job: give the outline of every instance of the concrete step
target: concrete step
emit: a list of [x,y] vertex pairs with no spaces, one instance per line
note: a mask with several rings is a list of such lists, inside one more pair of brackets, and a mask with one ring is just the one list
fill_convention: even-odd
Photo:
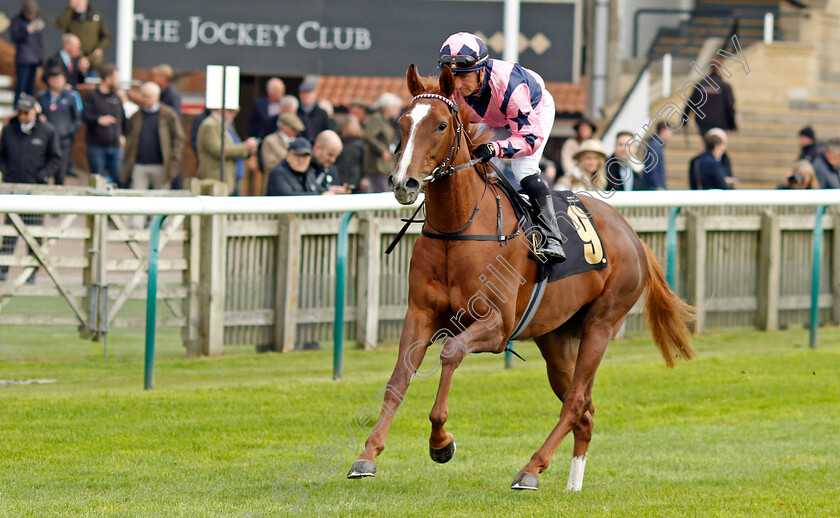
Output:
[[0,104],[6,104],[10,105],[14,103],[14,91],[10,90],[0,90]]
[[6,75],[0,75],[0,88],[3,88],[8,89],[12,88],[14,84],[14,80],[12,76]]
[[743,112],[740,116],[743,122],[759,123],[786,123],[803,126],[807,124],[833,125],[837,125],[838,115],[835,111],[829,110],[821,110],[805,109],[801,110],[779,109],[762,109],[760,110],[751,110],[747,112]]
[[[808,124],[808,120],[802,119],[795,122],[776,123],[754,122],[743,122],[739,124],[739,140],[743,135],[752,134],[760,134],[764,137],[771,138],[787,138],[795,142],[798,131]],[[835,135],[838,131],[837,124],[811,124],[818,138],[822,138]]]
[[[797,131],[785,137],[767,137],[760,135],[744,136],[743,130],[736,135],[731,136],[728,148],[731,152],[736,152],[770,154],[796,154],[800,151],[796,138]],[[666,146],[666,150],[693,151],[702,149],[699,135],[690,135],[688,139],[681,137],[672,138]]]
[[0,121],[4,121],[9,118],[15,115],[15,109],[10,105],[4,106],[0,104]]
[[[779,153],[771,154],[747,152],[728,150],[728,153],[732,161],[756,167],[771,168],[781,168],[785,169],[791,166],[798,156],[798,150],[793,153]],[[700,153],[699,149],[691,150],[679,150],[675,149],[671,150],[666,150],[666,163],[682,163],[686,164],[695,156]]]
[[707,37],[712,36],[724,37],[728,34],[729,28],[721,25],[722,26],[689,26],[686,31],[691,34],[699,34],[703,35]]
[[693,46],[671,45],[654,45],[653,51],[659,53],[673,53],[681,55],[688,54],[696,56],[700,52],[701,48],[700,46]]
[[819,97],[827,97],[836,99],[840,99],[840,82],[832,81],[819,81],[815,94]]
[[[775,187],[785,179],[791,172],[793,168],[793,163],[790,167],[780,168],[760,168],[746,165],[738,162],[733,158],[733,168],[734,176],[739,180],[739,187],[745,187],[746,185],[761,186],[761,188],[771,187]],[[688,180],[688,162],[675,167],[668,167],[667,171],[669,186],[674,182],[684,182],[687,186]]]
[[828,96],[815,96],[800,100],[792,100],[789,102],[791,109],[797,110],[840,111],[840,99]]

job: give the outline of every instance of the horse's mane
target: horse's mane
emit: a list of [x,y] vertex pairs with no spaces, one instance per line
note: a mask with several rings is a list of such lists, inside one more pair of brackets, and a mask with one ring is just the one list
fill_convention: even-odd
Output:
[[[486,125],[480,124],[471,124],[472,109],[467,106],[463,101],[458,102],[459,114],[459,118],[465,129],[469,151],[471,152],[480,145],[489,142],[493,135],[492,128]],[[439,84],[439,77],[421,77],[421,81],[423,85],[425,93],[430,93],[442,95]]]

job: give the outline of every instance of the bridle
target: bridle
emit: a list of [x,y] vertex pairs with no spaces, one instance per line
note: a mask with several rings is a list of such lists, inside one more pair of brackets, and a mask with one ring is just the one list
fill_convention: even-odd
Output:
[[435,99],[443,102],[447,105],[455,120],[455,137],[446,156],[443,161],[434,168],[428,176],[423,179],[424,182],[433,182],[436,180],[449,177],[457,171],[474,165],[478,163],[479,159],[473,159],[464,164],[457,166],[453,165],[455,158],[460,150],[461,142],[461,135],[463,131],[463,125],[460,120],[458,105],[453,101],[441,95],[432,93],[424,93],[416,95],[412,100],[412,104],[419,99]]
[[[426,218],[419,220],[415,219],[420,210],[425,206],[425,202],[421,204],[409,219],[403,219],[405,224],[386,250],[385,254],[390,254],[407,230],[411,223],[422,222],[430,227],[436,233],[429,232],[425,227],[420,231],[423,236],[433,239],[449,241],[496,241],[502,246],[512,239],[518,237],[522,231],[517,225],[516,233],[505,235],[503,231],[501,197],[497,191],[497,187],[489,182],[486,167],[483,175],[484,189],[467,223],[459,229],[452,231],[447,231],[436,227]],[[478,164],[482,160],[475,158],[458,166],[452,165],[460,149],[463,126],[460,120],[458,107],[455,102],[441,95],[430,93],[425,93],[415,96],[412,100],[412,104],[419,99],[434,99],[445,103],[455,118],[455,138],[445,159],[422,181],[431,183],[438,179],[448,178],[458,171]],[[465,230],[470,227],[479,211],[482,202],[489,186],[496,193],[497,225],[497,235],[462,235]],[[501,181],[505,181],[504,176],[500,171],[496,170]]]

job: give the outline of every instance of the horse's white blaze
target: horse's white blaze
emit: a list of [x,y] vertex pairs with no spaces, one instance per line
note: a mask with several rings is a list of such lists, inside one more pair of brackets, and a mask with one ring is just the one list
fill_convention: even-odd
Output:
[[419,124],[428,114],[431,109],[431,104],[416,104],[406,115],[412,122],[408,140],[404,148],[400,161],[399,168],[394,177],[394,182],[397,186],[404,181],[407,175],[407,169],[412,159],[416,130]]
[[569,477],[566,490],[574,491],[582,491],[582,486],[586,461],[586,456],[582,457],[573,457],[571,464]]

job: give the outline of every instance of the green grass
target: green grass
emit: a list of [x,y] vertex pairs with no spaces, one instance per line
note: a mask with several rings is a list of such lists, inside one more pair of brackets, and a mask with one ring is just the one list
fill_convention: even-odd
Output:
[[[453,380],[448,430],[454,433],[459,448],[452,462],[439,466],[428,459],[428,416],[437,386],[436,379],[415,379],[392,429],[375,478],[352,481],[343,478],[356,454],[343,448],[341,467],[318,487],[311,487],[297,516],[568,516],[572,517],[839,516],[838,489],[840,455],[840,328],[821,329],[819,350],[809,350],[804,330],[764,334],[744,330],[705,336],[695,342],[698,358],[668,371],[648,337],[612,343],[598,373],[593,397],[597,412],[582,493],[564,492],[571,453],[571,437],[561,445],[537,492],[512,492],[507,486],[556,424],[560,405],[548,387],[543,363],[533,343],[517,346],[528,361],[506,371],[501,356],[475,355],[467,358]],[[285,516],[293,498],[280,502],[272,496],[272,482],[308,462],[334,437],[346,437],[345,426],[387,380],[397,355],[393,346],[374,352],[346,350],[344,382],[331,381],[331,352],[256,355],[241,347],[223,358],[184,360],[177,331],[160,332],[155,391],[143,392],[142,331],[115,330],[109,360],[102,359],[102,345],[73,338],[73,333],[0,329],[0,379],[53,378],[56,384],[0,387],[0,517],[58,516],[123,517]],[[282,491],[305,481],[294,477],[279,487]]]

